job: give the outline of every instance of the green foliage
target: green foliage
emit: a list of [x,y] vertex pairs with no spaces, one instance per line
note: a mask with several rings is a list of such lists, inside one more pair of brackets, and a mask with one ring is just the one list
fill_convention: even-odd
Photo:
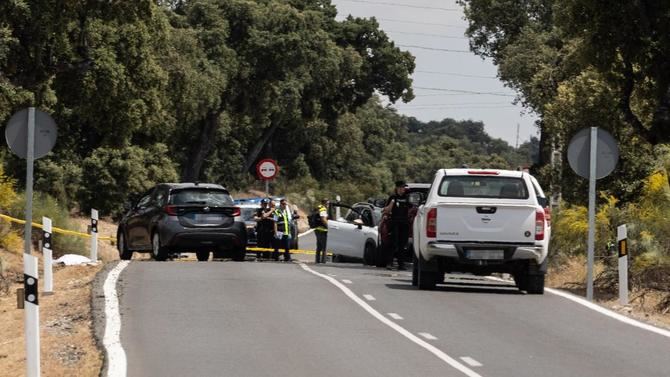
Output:
[[[76,223],[72,221],[68,210],[63,203],[48,195],[41,193],[35,193],[33,200],[33,222],[42,223],[42,217],[49,217],[52,221],[54,227],[85,232],[85,229],[79,229]],[[88,255],[87,243],[82,238],[74,236],[55,233],[53,235],[53,248],[54,258],[57,258],[64,254],[73,254]],[[25,195],[22,193],[19,198],[10,209],[10,215],[14,217],[23,219],[25,214],[24,211],[26,202]],[[37,228],[33,227],[32,239],[35,245],[41,236],[41,230]]]
[[160,144],[156,144],[146,149],[134,146],[126,147],[122,149],[98,148],[87,158],[83,162],[82,169],[87,173],[83,178],[79,201],[83,204],[82,211],[87,212],[92,208],[98,209],[103,215],[118,215],[123,209],[123,205],[129,196],[138,195],[144,192],[159,182],[174,182],[178,180],[175,164],[169,158],[167,146]]

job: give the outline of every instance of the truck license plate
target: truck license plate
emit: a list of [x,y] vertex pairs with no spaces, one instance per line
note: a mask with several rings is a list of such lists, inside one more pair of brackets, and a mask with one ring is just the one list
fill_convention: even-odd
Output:
[[502,250],[476,249],[478,250],[466,250],[465,254],[467,259],[490,260],[500,260],[504,259],[504,251]]

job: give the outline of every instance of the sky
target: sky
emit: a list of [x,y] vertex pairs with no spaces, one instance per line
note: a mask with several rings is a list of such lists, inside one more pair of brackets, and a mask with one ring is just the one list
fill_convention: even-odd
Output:
[[338,20],[350,15],[357,17],[376,17],[382,28],[400,48],[411,52],[415,57],[416,68],[412,78],[416,98],[407,105],[399,101],[393,106],[402,114],[414,117],[422,121],[447,119],[483,121],[488,135],[505,140],[512,146],[517,146],[517,128],[519,145],[539,133],[535,124],[537,116],[522,107],[513,103],[516,94],[496,78],[498,68],[489,60],[484,60],[470,51],[468,40],[464,35],[467,25],[462,8],[453,0],[331,0],[338,10]]

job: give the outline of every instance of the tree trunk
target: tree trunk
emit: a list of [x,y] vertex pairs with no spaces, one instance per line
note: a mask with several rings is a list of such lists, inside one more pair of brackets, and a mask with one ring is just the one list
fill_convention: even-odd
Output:
[[198,142],[192,146],[186,163],[183,165],[181,177],[183,182],[194,182],[199,180],[204,161],[211,151],[213,145],[214,145],[218,122],[219,113],[210,112],[206,118],[202,121],[202,128],[199,135]]
[[273,121],[271,127],[265,130],[262,136],[249,151],[245,159],[245,163],[243,167],[243,172],[248,172],[258,157],[263,148],[274,134],[280,123],[279,121]]

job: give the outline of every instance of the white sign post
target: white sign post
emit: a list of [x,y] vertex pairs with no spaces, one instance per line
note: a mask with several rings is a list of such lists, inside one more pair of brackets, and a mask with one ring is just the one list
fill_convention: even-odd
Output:
[[39,319],[38,280],[38,258],[32,255],[24,253],[24,289],[25,295],[24,301],[25,315],[26,359],[26,376],[31,377],[36,377],[40,376],[40,342]]
[[42,247],[44,266],[44,284],[43,288],[44,294],[53,294],[52,254],[52,222],[50,218],[44,217],[42,218],[43,230],[43,237]]
[[628,259],[627,236],[627,227],[625,224],[618,226],[617,231],[618,251],[619,289],[620,304],[625,306],[629,304],[628,297]]
[[98,211],[95,209],[91,209],[91,247],[90,258],[93,263],[96,263],[98,259],[97,255],[98,243]]

